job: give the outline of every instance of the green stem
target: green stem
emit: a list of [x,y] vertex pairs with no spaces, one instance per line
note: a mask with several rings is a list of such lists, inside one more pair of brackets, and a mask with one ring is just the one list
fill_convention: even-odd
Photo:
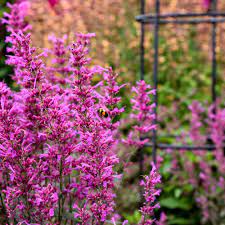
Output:
[[61,206],[62,192],[63,187],[62,178],[62,157],[60,160],[60,192],[58,202],[59,210],[58,217],[59,225],[61,224],[62,218],[61,212],[61,208],[62,204]]
[[0,198],[3,211],[3,212],[6,216],[6,218],[5,218],[7,223],[9,223],[8,216],[7,218],[7,213],[6,209],[2,195],[2,193],[0,193]]
[[[69,212],[72,213],[72,198],[70,193],[69,198]],[[71,180],[70,173],[68,177],[69,183],[69,187],[71,183]],[[73,222],[71,218],[71,225],[73,225]]]

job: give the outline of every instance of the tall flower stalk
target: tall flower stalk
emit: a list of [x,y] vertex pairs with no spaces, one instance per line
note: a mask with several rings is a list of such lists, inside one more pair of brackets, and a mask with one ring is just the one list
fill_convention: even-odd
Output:
[[156,129],[156,125],[154,124],[153,123],[155,116],[153,112],[155,105],[156,104],[152,103],[151,102],[150,94],[151,96],[155,94],[155,90],[150,88],[152,87],[144,82],[146,81],[140,80],[142,81],[137,82],[136,86],[132,87],[132,90],[135,95],[131,100],[132,106],[132,112],[130,116],[135,121],[136,125],[133,126],[133,131],[130,132],[129,137],[125,142],[126,143],[130,145],[133,145],[139,148],[143,147],[145,143],[149,141],[149,137],[145,137],[149,134],[149,132]]
[[[132,90],[135,95],[131,100],[132,106],[132,110],[131,117],[134,121],[133,129],[128,136],[128,140],[124,140],[125,144],[135,147],[138,151],[143,150],[144,144],[149,141],[149,133],[157,128],[154,122],[155,117],[154,110],[155,104],[151,100],[151,96],[155,94],[155,90],[149,85],[143,80],[137,82],[136,86],[132,87]],[[143,205],[140,209],[142,216],[139,224],[144,225],[148,225],[156,223],[161,225],[164,219],[165,218],[161,218],[160,222],[156,220],[154,214],[154,210],[160,207],[155,198],[160,195],[160,191],[156,186],[161,182],[161,178],[158,172],[154,163],[151,163],[152,168],[149,175],[144,176],[144,179],[141,179],[140,185],[144,188],[144,192],[141,188],[141,193],[143,193]],[[143,164],[139,169],[143,169]],[[142,176],[144,174],[138,174]]]
[[160,183],[161,182],[161,178],[156,169],[155,165],[152,162],[152,169],[149,175],[144,177],[144,180],[142,180],[140,186],[141,184],[144,188],[144,196],[145,200],[144,204],[141,208],[140,210],[142,214],[142,217],[140,222],[138,223],[141,225],[150,225],[157,221],[154,219],[154,210],[160,207],[158,202],[157,204],[156,201],[156,197],[160,195],[160,190],[156,188],[156,185]]

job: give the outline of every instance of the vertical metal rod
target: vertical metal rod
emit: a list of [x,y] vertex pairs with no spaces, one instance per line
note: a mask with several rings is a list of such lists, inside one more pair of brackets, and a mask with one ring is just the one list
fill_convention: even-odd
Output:
[[[153,79],[154,89],[156,90],[156,94],[154,97],[154,102],[156,106],[154,110],[155,116],[154,124],[155,123],[156,125],[157,121],[157,115],[158,97],[157,87],[158,85],[158,56],[159,30],[159,22],[160,4],[160,0],[155,0],[155,15],[156,17],[154,25],[154,56]],[[156,165],[157,151],[157,132],[155,129],[153,132],[153,146],[152,153],[153,161]]]
[[[143,80],[144,80],[144,75],[145,71],[144,69],[145,63],[144,61],[145,49],[144,43],[145,39],[145,27],[144,23],[141,23],[141,32],[140,49],[140,79]],[[145,12],[145,0],[141,0],[141,6],[140,10],[141,14],[144,14]]]
[[[216,23],[212,23],[212,67],[211,76],[212,82],[211,86],[212,102],[214,105],[216,102],[216,97],[217,97],[216,93],[216,89],[217,73],[217,65],[216,54],[216,50],[217,42],[216,44],[217,34],[217,25]],[[216,12],[217,8],[217,0],[213,0],[212,5],[212,11],[215,12]],[[217,108],[213,109],[216,110],[216,109]]]
[[[144,23],[141,23],[141,31],[140,48],[140,79],[143,80],[144,80],[144,76],[145,70],[144,71],[145,61],[145,48],[144,44],[145,36],[145,27]],[[143,148],[139,148],[138,151],[139,172],[139,182],[142,178],[142,176],[144,172],[144,157]],[[143,189],[139,184],[139,189],[140,201],[139,203],[141,207],[143,203]],[[141,0],[140,3],[140,13],[143,14],[145,13],[145,0]],[[140,138],[141,140],[141,137]]]

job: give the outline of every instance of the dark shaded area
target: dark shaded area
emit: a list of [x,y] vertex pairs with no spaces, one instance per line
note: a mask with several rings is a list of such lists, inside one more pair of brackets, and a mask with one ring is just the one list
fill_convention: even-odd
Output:
[[[0,23],[0,81],[4,81],[5,82],[10,86],[12,86],[13,80],[12,82],[11,75],[13,72],[13,68],[5,64],[6,57],[4,56],[8,53],[6,53],[7,43],[5,43],[5,39],[7,35],[6,27],[5,24]],[[4,12],[8,11],[8,9],[6,3],[8,2],[12,3],[15,2],[11,0],[11,1],[2,0],[0,3],[0,18],[2,18]]]

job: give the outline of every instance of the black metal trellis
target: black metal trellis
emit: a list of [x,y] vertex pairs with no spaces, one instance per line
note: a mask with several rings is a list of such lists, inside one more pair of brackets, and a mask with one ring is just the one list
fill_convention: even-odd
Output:
[[[211,24],[212,29],[211,34],[211,45],[212,51],[211,68],[211,93],[212,103],[216,103],[216,96],[217,66],[216,53],[217,23],[221,23],[225,22],[225,12],[217,12],[217,0],[212,0],[211,10],[206,13],[174,13],[160,14],[160,0],[155,0],[155,14],[145,14],[145,0],[141,0],[141,15],[137,16],[136,20],[141,23],[140,53],[140,79],[144,79],[144,73],[145,75],[144,66],[144,56],[145,50],[144,46],[145,32],[144,28],[145,24],[154,24],[154,41],[153,45],[154,49],[153,76],[153,86],[156,90],[156,94],[153,100],[156,105],[154,112],[156,116],[154,123],[157,124],[157,117],[158,95],[157,86],[158,88],[158,69],[159,63],[158,59],[159,55],[158,48],[159,50],[159,26],[165,24],[192,24],[207,23]],[[147,143],[146,146],[152,147],[152,152],[153,160],[156,164],[157,148],[162,149],[187,150],[191,151],[198,150],[202,150],[211,151],[215,149],[214,145],[195,146],[191,145],[174,145],[159,143],[157,131],[154,130],[152,136],[152,143]],[[139,149],[139,164],[140,174],[143,174],[143,151]]]

